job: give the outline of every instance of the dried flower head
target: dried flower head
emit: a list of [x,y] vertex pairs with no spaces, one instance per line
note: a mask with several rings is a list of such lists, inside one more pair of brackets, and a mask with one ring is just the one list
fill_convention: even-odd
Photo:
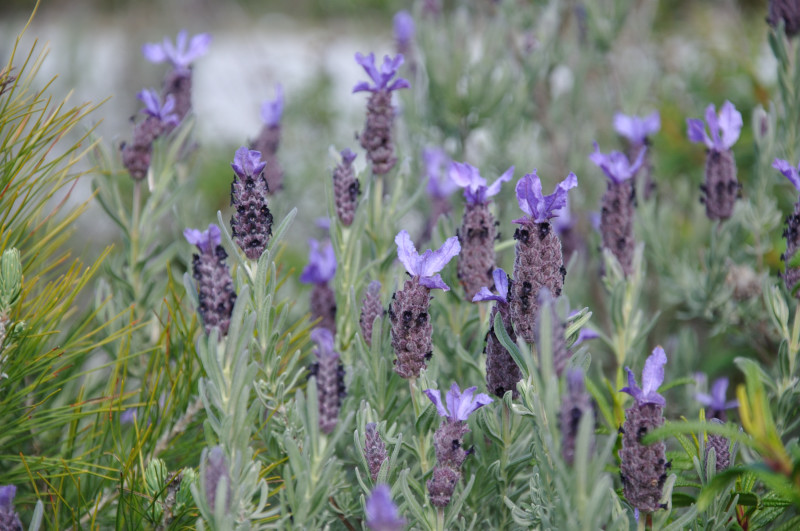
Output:
[[324,433],[331,433],[337,424],[339,410],[342,400],[347,395],[344,380],[345,370],[339,360],[340,356],[334,349],[334,341],[332,332],[325,328],[315,328],[311,333],[311,338],[317,345],[315,351],[318,361],[309,368],[310,374],[316,378],[318,394],[319,426]]
[[373,531],[398,531],[403,530],[406,524],[406,520],[399,516],[398,508],[393,502],[391,498],[391,489],[386,484],[380,484],[375,487],[366,502],[365,510],[366,514],[366,524],[369,529]]
[[246,257],[251,260],[257,260],[265,250],[272,233],[273,218],[267,203],[268,186],[263,173],[266,164],[261,158],[261,154],[242,146],[236,152],[231,166],[235,174],[231,187],[231,205],[235,206],[236,210],[231,219],[232,236],[241,249],[245,252]]

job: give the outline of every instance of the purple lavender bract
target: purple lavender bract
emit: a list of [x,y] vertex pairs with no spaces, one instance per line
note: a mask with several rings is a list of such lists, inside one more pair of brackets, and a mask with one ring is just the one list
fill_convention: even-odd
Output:
[[147,117],[135,126],[132,142],[126,143],[121,147],[123,164],[134,179],[140,180],[145,178],[149,169],[152,155],[152,148],[153,142],[179,123],[180,119],[174,112],[175,102],[173,95],[168,95],[162,105],[156,92],[150,89],[144,89],[137,94],[137,98],[143,102],[146,107],[140,111]]
[[[650,144],[649,137],[659,131],[661,125],[659,112],[656,111],[645,117],[630,116],[619,113],[615,114],[614,119],[614,127],[618,134],[626,138],[629,142],[628,157],[631,161],[642,148]],[[652,173],[653,168],[649,158],[650,151],[648,150],[645,154],[643,165],[644,173],[644,186],[643,195],[645,200],[649,199],[655,189],[655,185]]]
[[310,375],[315,377],[317,382],[319,421],[320,429],[327,434],[331,433],[337,424],[340,405],[342,400],[346,394],[346,390],[344,382],[344,368],[339,360],[340,356],[334,349],[333,335],[330,330],[323,328],[315,328],[311,333],[311,339],[318,344],[315,351],[318,361],[309,367]]
[[366,502],[365,513],[366,511],[366,525],[372,531],[399,531],[405,528],[406,520],[400,517],[396,506],[392,501],[390,488],[384,484],[380,484],[375,487]]
[[317,326],[329,330],[332,334],[336,334],[336,305],[335,294],[328,284],[335,276],[337,264],[334,250],[330,242],[326,242],[322,248],[317,240],[309,239],[309,261],[300,276],[300,281],[314,286],[311,295],[311,316],[312,320],[322,319]]
[[701,393],[697,393],[695,397],[697,401],[707,408],[706,418],[716,418],[724,422],[727,420],[726,410],[738,407],[738,400],[726,401],[726,393],[729,383],[728,378],[723,377],[716,380],[712,386],[711,394]]
[[231,188],[231,205],[237,208],[231,219],[232,236],[237,244],[245,253],[246,257],[250,260],[257,260],[265,250],[272,233],[273,217],[269,209],[267,200],[268,186],[263,173],[266,162],[261,160],[261,153],[242,147],[237,150],[231,166],[235,173]]
[[16,486],[11,485],[0,486],[0,528],[4,531],[23,531],[23,527],[18,514],[14,508],[13,501],[16,494]]
[[431,208],[426,223],[424,232],[422,237],[423,241],[429,240],[433,232],[434,227],[440,216],[449,214],[451,210],[450,196],[460,187],[450,179],[447,170],[451,162],[448,156],[443,150],[433,147],[428,147],[422,150],[422,157],[424,164],[427,181],[426,191],[431,201]]
[[251,149],[260,152],[266,164],[264,173],[268,188],[268,193],[273,194],[283,188],[283,169],[277,157],[281,136],[281,121],[284,105],[283,87],[278,83],[275,90],[276,96],[274,100],[268,100],[262,103],[261,110],[261,117],[264,124],[258,136],[251,144]]

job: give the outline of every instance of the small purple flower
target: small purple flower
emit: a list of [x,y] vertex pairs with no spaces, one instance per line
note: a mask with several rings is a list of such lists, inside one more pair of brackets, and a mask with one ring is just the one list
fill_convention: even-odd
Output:
[[497,290],[497,295],[491,292],[488,287],[482,287],[478,293],[473,297],[472,302],[476,302],[492,300],[507,304],[508,302],[508,289],[509,287],[508,276],[502,268],[496,268],[493,272],[494,285]]
[[694,396],[698,402],[712,411],[716,412],[720,412],[739,406],[738,400],[726,401],[726,393],[729,383],[728,378],[723,377],[716,380],[712,387],[711,394],[702,393],[698,393]]
[[391,491],[388,485],[382,484],[376,485],[366,502],[365,512],[367,517],[366,522],[367,527],[374,531],[398,531],[404,528],[406,524],[406,520],[399,516],[398,509],[391,499]]
[[430,196],[437,199],[447,199],[459,186],[448,177],[450,176],[443,170],[450,164],[450,160],[446,153],[442,150],[434,147],[428,147],[423,150],[422,155],[428,180],[427,191]]
[[365,56],[360,53],[356,53],[355,58],[356,62],[361,65],[375,84],[371,86],[369,82],[361,82],[355,85],[353,89],[352,93],[363,91],[376,92],[384,90],[388,92],[404,88],[409,88],[410,84],[405,78],[399,78],[389,85],[389,83],[396,74],[398,69],[403,63],[403,55],[399,54],[393,59],[386,55],[379,71],[375,65],[375,57],[373,52]]
[[459,254],[461,247],[457,237],[448,238],[439,250],[434,251],[430,249],[419,255],[407,231],[403,230],[396,235],[395,242],[398,248],[398,257],[410,275],[420,277],[420,284],[429,289],[441,289],[447,292],[450,288],[437,273],[443,269],[452,258]]
[[284,107],[284,92],[281,84],[278,83],[275,90],[276,96],[274,100],[268,100],[262,103],[261,110],[261,115],[262,119],[268,127],[275,127],[279,125],[281,120]]
[[566,205],[568,190],[577,186],[577,177],[571,171],[565,179],[557,185],[553,194],[547,196],[543,195],[541,182],[534,168],[533,173],[527,174],[517,183],[516,194],[519,206],[527,216],[513,221],[515,223],[522,224],[532,221],[536,223],[544,223],[557,215],[556,211]]
[[451,180],[464,189],[464,196],[468,203],[473,204],[486,203],[490,197],[497,195],[503,182],[509,181],[513,177],[514,169],[514,165],[506,170],[492,185],[487,186],[487,180],[480,176],[478,169],[468,164],[453,161],[451,164],[448,172]]
[[401,49],[407,48],[414,37],[415,31],[415,26],[413,18],[408,11],[402,10],[395,14],[393,21],[393,26],[395,38],[398,44]]
[[626,369],[628,376],[628,385],[620,390],[633,396],[636,401],[637,405],[654,404],[663,407],[667,404],[664,397],[657,392],[664,379],[664,366],[667,361],[665,351],[658,345],[647,359],[642,374],[642,388],[638,387],[633,373],[627,366]]
[[18,514],[14,508],[13,501],[16,494],[16,486],[11,485],[0,486],[0,529],[7,530],[22,530],[23,526]]
[[321,250],[318,240],[313,239],[309,239],[309,261],[301,274],[300,279],[301,282],[313,284],[324,284],[333,279],[335,275],[337,265],[336,258],[332,245],[328,240]]
[[159,63],[168,59],[176,70],[186,70],[194,60],[200,57],[206,53],[209,47],[211,40],[210,34],[204,33],[196,35],[189,40],[187,48],[187,30],[182,30],[178,33],[175,46],[166,36],[161,44],[155,43],[148,43],[142,46],[142,54],[148,60],[154,63]]
[[493,402],[492,398],[485,394],[481,393],[476,396],[473,395],[478,388],[474,386],[467,389],[462,392],[457,384],[453,383],[450,390],[446,395],[446,406],[442,403],[439,389],[428,389],[424,391],[426,395],[433,403],[436,407],[438,413],[441,417],[445,417],[452,421],[466,421],[471,413],[483,406]]
[[175,97],[169,94],[162,105],[157,92],[152,89],[144,89],[137,94],[137,98],[145,104],[145,108],[140,111],[155,118],[168,125],[177,125],[180,121],[178,115],[174,113],[175,105]]
[[600,337],[599,333],[591,329],[587,328],[582,328],[579,332],[578,336],[576,340],[572,346],[574,348],[585,341],[591,340]]
[[348,148],[344,148],[340,153],[342,159],[342,163],[346,165],[351,165],[356,158],[357,158],[357,154]]
[[706,133],[705,125],[701,119],[687,118],[688,139],[694,143],[703,142],[708,148],[719,152],[729,150],[738,139],[743,125],[742,116],[730,101],[726,101],[722,106],[718,117],[714,104],[708,106],[705,113],[705,120],[712,137]]
[[620,135],[628,139],[630,143],[636,146],[644,145],[648,136],[652,135],[659,131],[661,125],[659,112],[656,111],[646,117],[630,116],[620,113],[616,113],[614,117],[613,123],[615,131]]
[[785,160],[776,158],[771,166],[781,172],[792,184],[800,192],[800,164],[796,169],[792,164]]
[[221,244],[221,232],[219,227],[215,224],[211,223],[206,230],[201,232],[200,230],[188,228],[184,230],[183,235],[189,243],[197,246],[202,253],[208,253]]
[[330,330],[323,328],[316,328],[311,331],[310,336],[311,340],[317,344],[316,355],[320,358],[333,356],[337,358],[340,356],[334,351],[334,337]]
[[598,144],[594,141],[595,152],[589,156],[590,160],[603,170],[603,171],[614,183],[621,183],[633,177],[642,165],[647,147],[642,147],[635,161],[631,164],[627,156],[623,153],[616,151],[606,154],[600,152]]
[[232,169],[241,179],[245,179],[249,177],[257,177],[263,170],[266,164],[261,157],[261,152],[250,150],[246,147],[242,146],[235,153],[234,161],[231,164]]

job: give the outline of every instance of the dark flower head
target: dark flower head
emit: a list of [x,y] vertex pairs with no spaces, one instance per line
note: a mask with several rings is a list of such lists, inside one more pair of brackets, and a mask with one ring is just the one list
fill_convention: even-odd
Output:
[[492,300],[507,304],[508,302],[508,291],[509,285],[508,280],[508,276],[502,268],[496,268],[493,272],[494,283],[497,294],[491,292],[488,287],[482,287],[478,293],[473,297],[472,302],[476,302]]
[[408,11],[402,10],[395,14],[393,21],[393,25],[395,38],[400,48],[407,47],[414,37],[415,29],[414,19]]
[[396,74],[398,69],[403,62],[403,55],[399,54],[392,60],[388,55],[384,57],[384,60],[379,72],[375,65],[375,57],[373,52],[366,56],[356,52],[355,58],[356,62],[363,67],[374,83],[372,85],[368,82],[360,82],[354,86],[352,93],[363,91],[376,92],[383,90],[390,92],[396,90],[410,87],[409,82],[403,78],[398,78],[390,84],[389,83]]
[[471,414],[478,409],[494,401],[486,394],[481,393],[474,397],[477,387],[474,386],[464,390],[462,393],[458,385],[454,382],[446,395],[446,406],[442,403],[439,389],[428,389],[424,391],[425,393],[435,406],[439,415],[453,421],[466,421]]
[[606,154],[600,152],[598,144],[594,142],[595,152],[589,156],[590,160],[603,170],[603,171],[614,183],[621,183],[633,177],[642,165],[647,147],[642,147],[635,161],[631,164],[627,156],[623,153],[616,151]]
[[527,216],[513,221],[515,223],[523,224],[532,221],[536,223],[544,223],[557,215],[556,211],[566,205],[568,190],[577,186],[577,177],[572,172],[561,182],[557,185],[553,195],[543,196],[541,182],[534,168],[533,173],[527,174],[517,183],[516,194],[519,206]]
[[645,117],[630,116],[620,113],[615,114],[613,123],[615,131],[620,135],[628,139],[631,144],[638,145],[644,145],[647,137],[659,131],[661,125],[659,112],[656,111]]
[[721,412],[725,410],[737,407],[739,405],[737,400],[726,401],[726,393],[729,383],[728,378],[723,377],[716,380],[712,387],[711,394],[702,393],[698,393],[694,396],[698,402],[711,410]]
[[332,332],[325,328],[319,328],[319,327],[312,330],[310,334],[311,339],[318,345],[315,351],[318,358],[329,357],[334,357],[338,358],[339,354],[334,351],[334,338]]
[[[348,148],[346,148],[340,152],[341,159],[343,164],[347,165],[351,165],[358,155]],[[328,217],[324,219],[329,219]]]
[[449,176],[443,169],[450,165],[450,160],[446,153],[440,149],[432,147],[427,147],[422,151],[422,156],[425,166],[428,182],[427,187],[427,191],[430,196],[437,199],[445,199],[451,195],[459,187]]
[[149,116],[156,118],[165,124],[172,125],[177,125],[180,121],[179,116],[174,113],[175,105],[175,99],[173,95],[168,95],[162,105],[157,92],[152,89],[144,89],[137,94],[137,98],[145,104],[145,108],[140,111]]
[[266,125],[270,127],[275,127],[279,125],[281,120],[284,107],[284,92],[281,84],[278,83],[275,90],[276,96],[274,100],[268,100],[262,103],[261,110],[261,116]]
[[730,149],[739,137],[743,123],[742,116],[730,101],[726,101],[722,106],[718,117],[714,104],[708,106],[705,113],[705,120],[712,137],[710,138],[706,132],[705,124],[699,119],[687,118],[688,137],[691,142],[703,142],[709,148],[720,152]]
[[318,240],[310,239],[309,242],[310,249],[309,254],[309,263],[307,264],[300,277],[300,282],[315,284],[324,284],[333,279],[337,266],[336,257],[331,243],[327,241],[321,250]]
[[251,150],[243,146],[238,149],[235,154],[234,160],[230,165],[240,179],[245,179],[249,177],[257,177],[263,170],[266,164],[261,158],[261,153],[257,151]]
[[664,366],[667,361],[665,351],[658,345],[647,359],[642,374],[642,388],[638,387],[633,373],[627,366],[626,369],[628,376],[628,385],[619,391],[629,393],[636,401],[637,405],[654,404],[663,407],[667,404],[664,397],[657,392],[664,379]]
[[453,257],[459,254],[461,247],[457,237],[448,238],[444,243],[441,248],[435,251],[428,249],[421,256],[417,251],[407,231],[403,230],[394,238],[398,249],[398,257],[410,275],[420,277],[420,284],[429,289],[441,289],[446,291],[450,289],[438,273],[442,270]]
[[176,70],[186,70],[194,60],[200,57],[206,53],[209,47],[211,40],[211,36],[206,33],[195,35],[187,44],[187,31],[183,30],[178,33],[175,46],[166,36],[161,44],[155,43],[148,43],[142,46],[142,52],[145,58],[154,63],[159,63],[168,60],[171,62]]
[[800,192],[800,164],[796,169],[792,164],[785,160],[776,158],[771,166],[781,172],[792,184]]
[[189,243],[197,246],[202,253],[207,253],[212,252],[214,248],[221,244],[221,233],[220,229],[217,225],[212,223],[208,227],[204,232],[197,229],[188,228],[183,231],[184,236]]
[[406,524],[406,520],[399,516],[398,509],[391,499],[391,490],[386,484],[378,484],[373,490],[366,502],[366,526],[373,531],[398,531],[404,528]]
[[466,163],[452,162],[448,172],[451,180],[464,189],[464,196],[467,202],[471,204],[486,203],[490,197],[497,195],[503,182],[509,181],[512,177],[514,172],[514,165],[505,171],[492,185],[487,186],[487,180],[480,176],[478,169]]

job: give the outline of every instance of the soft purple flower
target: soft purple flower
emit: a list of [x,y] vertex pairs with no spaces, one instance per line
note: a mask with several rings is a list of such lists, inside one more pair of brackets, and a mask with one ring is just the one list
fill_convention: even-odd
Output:
[[284,92],[281,84],[276,84],[275,92],[276,96],[274,100],[268,100],[262,103],[261,110],[261,115],[262,119],[268,127],[275,127],[279,125],[281,120],[284,107]]
[[391,499],[391,491],[388,485],[380,484],[375,486],[371,494],[367,500],[365,509],[366,515],[366,525],[373,531],[398,531],[404,528],[406,524],[406,520],[399,516],[398,509]]
[[525,223],[531,220],[536,223],[543,223],[556,216],[556,211],[566,205],[568,190],[577,186],[577,177],[571,171],[566,178],[556,186],[553,194],[547,196],[543,195],[541,182],[534,168],[533,173],[527,174],[517,183],[516,194],[519,206],[527,216],[513,221],[515,223]]
[[383,90],[390,92],[396,90],[410,87],[409,82],[403,78],[397,78],[393,83],[388,84],[396,74],[398,69],[403,62],[403,55],[399,54],[393,59],[386,55],[379,71],[375,65],[375,57],[373,52],[366,56],[356,52],[355,58],[356,62],[363,67],[374,83],[372,86],[369,82],[361,82],[355,85],[353,89],[353,93],[362,91],[377,92]]
[[776,158],[771,166],[781,172],[795,187],[800,192],[800,164],[796,169],[792,164],[785,160]]
[[594,141],[595,152],[589,156],[590,160],[603,170],[603,171],[614,183],[620,183],[633,177],[642,165],[647,147],[642,147],[635,161],[631,164],[627,156],[623,153],[617,151],[613,151],[608,154],[600,153],[598,144]]
[[344,148],[340,153],[342,159],[342,163],[349,166],[356,159],[357,155],[353,151],[348,148]]
[[436,407],[438,413],[441,417],[445,417],[453,421],[466,421],[469,415],[481,407],[494,401],[488,395],[481,393],[476,396],[473,395],[478,388],[474,386],[467,389],[462,392],[457,384],[453,383],[450,390],[446,393],[446,406],[442,403],[439,389],[428,389],[424,391],[426,395],[433,403]]
[[154,63],[159,63],[169,59],[175,69],[186,70],[193,61],[206,53],[209,47],[211,40],[210,34],[204,33],[192,37],[187,46],[187,31],[183,30],[178,33],[175,46],[166,36],[161,44],[155,43],[148,43],[142,46],[142,52],[145,58]]
[[408,11],[402,10],[395,14],[393,21],[394,34],[399,46],[402,48],[408,46],[410,42],[414,37],[415,31],[415,26],[413,18]]
[[698,402],[712,410],[720,412],[729,409],[737,407],[739,405],[737,400],[726,401],[726,393],[729,383],[728,378],[723,377],[716,380],[712,387],[711,394],[701,393],[697,393],[695,397]]
[[430,289],[441,289],[446,291],[450,289],[438,273],[442,270],[453,257],[459,254],[461,247],[457,237],[448,238],[444,243],[441,248],[435,251],[428,249],[421,256],[417,251],[407,231],[401,230],[394,239],[398,249],[398,257],[410,275],[420,277],[420,284]]
[[499,193],[502,183],[510,180],[513,176],[514,170],[514,165],[509,168],[491,185],[487,187],[487,182],[484,178],[480,176],[478,169],[468,164],[453,161],[451,164],[448,172],[451,180],[464,189],[464,196],[468,203],[474,204],[487,202],[488,198],[495,196]]
[[319,217],[315,219],[315,226],[327,232],[328,231],[330,230],[330,218],[326,216],[327,217]]
[[647,137],[659,131],[661,125],[659,112],[656,111],[646,117],[630,116],[620,113],[616,113],[614,117],[613,123],[615,131],[620,135],[626,138],[634,145],[644,145]]
[[450,159],[444,151],[438,148],[428,147],[423,150],[422,155],[428,180],[427,191],[430,196],[437,199],[445,199],[451,195],[459,186],[449,178],[449,176],[444,170],[450,163]]
[[472,302],[492,300],[507,304],[508,300],[507,298],[509,285],[508,280],[508,276],[502,268],[496,268],[493,272],[494,283],[497,294],[492,293],[487,287],[482,287],[477,294],[473,297]]
[[158,119],[164,124],[177,125],[180,121],[179,116],[174,113],[175,105],[175,99],[173,95],[167,95],[165,101],[162,106],[158,93],[152,89],[144,89],[137,94],[137,98],[145,104],[145,108],[141,110],[141,112]]
[[215,224],[211,223],[206,230],[201,232],[200,230],[188,228],[184,230],[183,235],[190,244],[196,245],[201,252],[205,253],[209,252],[221,244],[221,232],[219,227]]
[[579,332],[578,336],[576,340],[573,344],[573,348],[586,341],[600,337],[599,333],[591,329],[587,328],[582,328]]
[[10,513],[14,511],[13,504],[13,500],[15,496],[17,487],[14,485],[5,485],[0,487],[0,512]]
[[319,358],[334,356],[338,358],[339,356],[334,350],[334,337],[331,331],[325,328],[317,327],[312,330],[310,334],[310,339],[317,344],[317,348],[316,353]]
[[232,168],[241,179],[258,176],[263,170],[266,164],[261,157],[261,153],[257,151],[251,150],[243,146],[238,149],[235,153],[234,161],[230,164]]
[[638,387],[633,373],[627,366],[626,369],[628,376],[628,385],[620,390],[620,392],[625,392],[633,396],[638,405],[653,404],[663,407],[667,404],[665,400],[657,391],[664,379],[664,366],[667,361],[665,351],[658,345],[647,359],[642,374],[642,388]]
[[309,239],[310,252],[309,253],[309,263],[307,264],[300,277],[300,282],[315,284],[325,284],[334,277],[337,265],[336,258],[332,245],[329,241],[325,243],[324,247],[320,250],[320,246],[318,241],[314,239]]
[[688,139],[693,142],[704,142],[708,148],[718,151],[727,151],[738,140],[743,124],[742,116],[730,101],[726,101],[722,106],[718,117],[713,103],[707,107],[705,114],[706,123],[711,134],[710,138],[707,133],[703,120],[691,118],[687,119]]

